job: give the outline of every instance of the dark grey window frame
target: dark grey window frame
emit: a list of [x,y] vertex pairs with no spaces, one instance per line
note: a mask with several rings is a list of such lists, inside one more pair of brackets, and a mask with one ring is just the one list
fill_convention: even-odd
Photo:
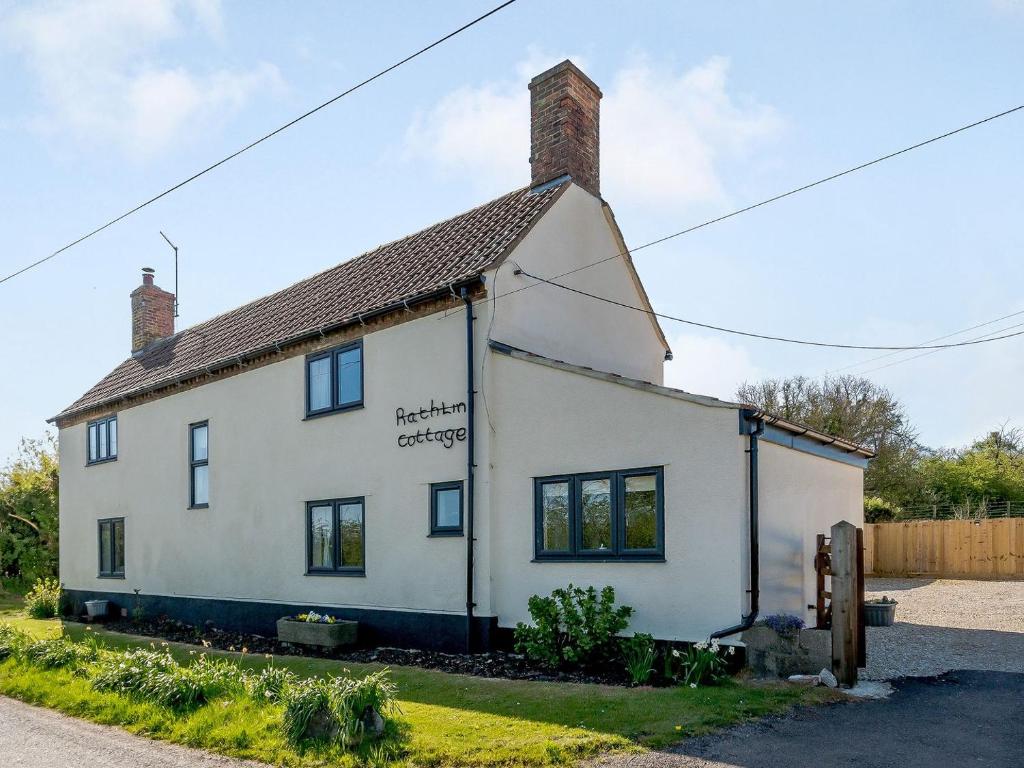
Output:
[[121,552],[122,567],[120,571],[113,570],[109,571],[103,571],[103,540],[102,531],[105,524],[111,526],[111,556],[110,561],[112,565],[116,563],[116,539],[114,528],[115,524],[120,524],[122,531],[122,541],[125,541],[125,517],[116,517],[112,518],[105,518],[97,520],[98,569],[97,574],[98,578],[125,579],[124,552]]
[[[111,455],[110,450],[110,424],[115,423],[115,432],[117,432],[117,414],[113,414],[102,418],[90,421],[87,423],[85,435],[86,437],[86,466],[88,466],[116,461],[117,457],[117,449]],[[104,429],[106,436],[106,442],[108,454],[106,457],[91,458],[91,431],[93,427],[97,427],[97,435],[99,429]],[[97,455],[99,452],[99,441],[97,437]],[[118,442],[120,437],[118,433]]]
[[[360,577],[365,576],[366,556],[366,509],[365,496],[306,501],[305,525],[306,537],[306,576],[351,576]],[[341,566],[341,540],[340,507],[358,503],[362,510],[361,529],[362,566]],[[332,559],[334,566],[330,568],[312,567],[312,508],[328,505],[332,506],[332,540],[333,544]]]
[[[465,500],[464,484],[461,480],[430,484],[430,537],[460,537],[464,535]],[[440,526],[437,522],[437,494],[442,491],[457,490],[459,494],[459,523],[455,526]]]
[[[608,562],[665,562],[664,469],[662,465],[621,470],[553,475],[534,478],[535,561]],[[656,547],[647,549],[625,549],[625,480],[630,477],[655,475],[656,503]],[[612,546],[606,550],[582,550],[582,513],[581,484],[587,480],[609,478],[612,504],[611,534]],[[543,486],[550,483],[568,483],[569,513],[569,548],[565,550],[544,550],[543,545]]]
[[[305,397],[305,418],[308,419],[363,408],[365,396],[365,354],[362,338],[329,349],[320,351],[307,355],[304,362]],[[338,358],[343,353],[358,348],[360,352],[360,388],[358,400],[342,404],[338,402]],[[317,410],[311,410],[310,403],[310,367],[312,363],[327,358],[331,359],[331,405]]]
[[[189,509],[204,509],[209,508],[209,501],[200,504],[195,503],[195,469],[200,466],[209,466],[210,437],[209,424],[208,419],[189,424],[189,445],[188,449],[189,471]],[[194,438],[195,430],[201,427],[206,427],[207,445],[206,459],[200,460],[194,460]],[[209,499],[210,476],[208,470],[207,477],[207,493]]]

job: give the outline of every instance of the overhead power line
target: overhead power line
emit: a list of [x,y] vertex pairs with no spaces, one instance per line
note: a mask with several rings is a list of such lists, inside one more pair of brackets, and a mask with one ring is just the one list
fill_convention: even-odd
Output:
[[[946,132],[830,175],[725,214],[598,260],[552,276],[552,280],[559,279],[621,257],[627,256],[767,205],[854,173],[985,124],[1024,110],[1024,103]],[[495,297],[494,300],[530,288],[532,284],[517,288]]]
[[[950,338],[1024,314],[1024,309],[997,318],[980,323],[937,337],[921,342],[921,345],[928,344]],[[894,351],[826,371],[832,374],[855,368],[899,354],[899,351]],[[903,362],[915,359],[920,356],[912,356],[870,370],[875,371]],[[1020,323],[1003,329],[1003,331],[1018,327]],[[916,345],[915,349],[923,348]],[[991,333],[998,333],[1001,331],[995,331]]]
[[752,338],[800,345],[829,348],[886,351],[937,350],[982,344],[1024,335],[1024,330],[990,338],[982,338],[939,345],[868,345],[825,342],[791,338],[744,331],[705,323],[661,313],[594,294],[537,276],[518,268],[516,273],[555,287],[605,303],[664,319],[710,330]]
[[208,166],[63,246],[50,254],[31,263],[1,278],[0,285],[41,265],[168,195],[232,160],[323,109],[395,70],[481,22],[516,2],[518,0],[507,0],[490,10],[358,83],[345,90],[277,128],[265,134],[227,156]]
[[[862,371],[858,375],[862,376],[899,365],[914,360],[943,351],[942,347],[923,352],[896,360],[879,366]],[[991,338],[997,334],[1003,334],[1007,331],[1017,328],[1024,327],[1024,323],[1018,323],[975,337],[968,341],[972,343],[981,343],[984,341],[994,341],[1000,338],[1006,338],[1006,336],[999,336]],[[917,347],[914,349],[922,349],[922,347]]]

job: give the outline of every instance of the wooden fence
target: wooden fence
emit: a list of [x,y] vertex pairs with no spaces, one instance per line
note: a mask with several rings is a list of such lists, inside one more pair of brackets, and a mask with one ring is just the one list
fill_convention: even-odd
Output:
[[864,525],[865,571],[872,575],[954,577],[984,579],[1024,579],[1024,518],[972,520],[941,520],[870,524]]

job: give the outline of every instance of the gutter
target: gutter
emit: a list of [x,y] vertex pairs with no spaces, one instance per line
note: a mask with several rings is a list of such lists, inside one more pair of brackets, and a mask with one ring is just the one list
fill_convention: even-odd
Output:
[[473,634],[474,614],[474,514],[475,435],[474,324],[473,306],[466,287],[462,287],[460,296],[465,305],[466,311],[467,413],[467,473],[465,503],[466,507],[466,541],[467,545],[466,566],[466,649],[469,654],[474,650]]
[[[222,370],[236,366],[242,366],[246,362],[273,352],[282,353],[282,347],[300,343],[357,324],[365,325],[365,321],[401,310],[409,310],[411,305],[424,303],[456,294],[456,290],[467,291],[469,287],[482,281],[478,275],[464,281],[454,283],[433,291],[393,302],[383,307],[363,313],[358,313],[350,318],[296,334],[239,355],[235,355],[184,373],[73,410],[67,410],[47,419],[50,424],[104,407],[175,385],[202,374],[211,375]],[[163,343],[175,338],[176,334],[156,343]],[[186,329],[178,333],[185,333],[192,329]]]
[[832,446],[851,454],[857,454],[868,459],[874,458],[876,454],[869,448],[844,438],[819,431],[798,423],[792,422],[759,409],[751,409],[744,411],[749,419],[758,419],[768,425],[777,426],[795,436],[812,438],[823,445]]
[[765,419],[759,412],[747,410],[740,411],[741,428],[748,436],[750,446],[747,450],[749,471],[749,525],[750,605],[749,612],[743,616],[739,624],[713,632],[708,639],[718,639],[742,632],[752,627],[759,615],[759,577],[758,478],[758,442],[765,429]]

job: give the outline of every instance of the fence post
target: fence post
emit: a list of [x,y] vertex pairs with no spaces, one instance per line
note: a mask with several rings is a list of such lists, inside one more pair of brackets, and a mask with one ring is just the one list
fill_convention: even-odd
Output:
[[859,607],[857,561],[857,527],[846,521],[841,521],[831,527],[832,663],[833,671],[841,685],[849,687],[857,683],[857,664],[859,656],[859,622],[863,619],[856,615]]

